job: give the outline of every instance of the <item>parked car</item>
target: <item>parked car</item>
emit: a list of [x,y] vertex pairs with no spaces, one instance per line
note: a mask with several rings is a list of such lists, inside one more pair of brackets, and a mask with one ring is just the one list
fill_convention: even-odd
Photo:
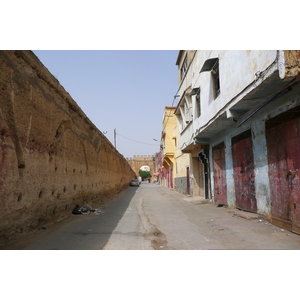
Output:
[[133,179],[132,181],[131,179],[130,186],[139,186],[140,185],[140,181],[137,179]]

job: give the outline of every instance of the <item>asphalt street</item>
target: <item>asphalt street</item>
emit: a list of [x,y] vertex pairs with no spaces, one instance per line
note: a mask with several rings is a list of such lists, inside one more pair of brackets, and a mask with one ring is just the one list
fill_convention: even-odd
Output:
[[192,250],[235,249],[241,250],[246,249],[300,249],[300,235],[281,229],[261,219],[255,214],[242,212],[224,207],[218,207],[211,203],[204,203],[200,198],[187,196],[171,190],[163,186],[143,182],[140,187],[129,187],[121,193],[103,209],[101,214],[97,215],[93,213],[86,215],[72,215],[69,219],[49,227],[6,247],[2,249],[31,250]]

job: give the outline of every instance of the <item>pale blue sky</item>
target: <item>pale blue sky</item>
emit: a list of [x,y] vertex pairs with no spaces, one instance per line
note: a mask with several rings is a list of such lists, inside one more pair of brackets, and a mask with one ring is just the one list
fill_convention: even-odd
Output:
[[77,103],[89,118],[102,132],[106,132],[106,136],[114,145],[114,128],[117,132],[117,150],[125,157],[131,157],[135,155],[152,155],[159,151],[159,143],[152,139],[160,140],[162,128],[162,120],[165,106],[171,106],[178,87],[176,59],[178,55],[178,50],[124,50],[60,50],[42,50],[40,51],[33,51],[42,62]]

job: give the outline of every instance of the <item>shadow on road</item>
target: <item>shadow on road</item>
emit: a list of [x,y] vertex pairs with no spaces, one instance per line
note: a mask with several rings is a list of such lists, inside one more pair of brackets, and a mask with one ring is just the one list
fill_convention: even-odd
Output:
[[3,250],[84,250],[103,249],[110,237],[110,236],[123,216],[127,208],[135,194],[138,188],[139,187],[129,187],[123,191],[113,200],[107,204],[105,209],[102,210],[103,214],[97,215],[93,213],[86,215],[73,215],[68,219],[51,226],[45,230],[41,230],[37,233],[1,248]]

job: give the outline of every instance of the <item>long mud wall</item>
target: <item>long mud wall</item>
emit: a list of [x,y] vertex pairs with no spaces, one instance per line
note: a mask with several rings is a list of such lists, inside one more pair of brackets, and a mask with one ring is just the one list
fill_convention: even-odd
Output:
[[135,174],[126,160],[113,146],[109,141],[94,125],[71,97],[31,51],[0,51],[0,206],[0,245],[4,244],[38,228],[70,216],[72,210],[76,204],[82,205],[87,203],[97,208],[102,204],[126,187]]

